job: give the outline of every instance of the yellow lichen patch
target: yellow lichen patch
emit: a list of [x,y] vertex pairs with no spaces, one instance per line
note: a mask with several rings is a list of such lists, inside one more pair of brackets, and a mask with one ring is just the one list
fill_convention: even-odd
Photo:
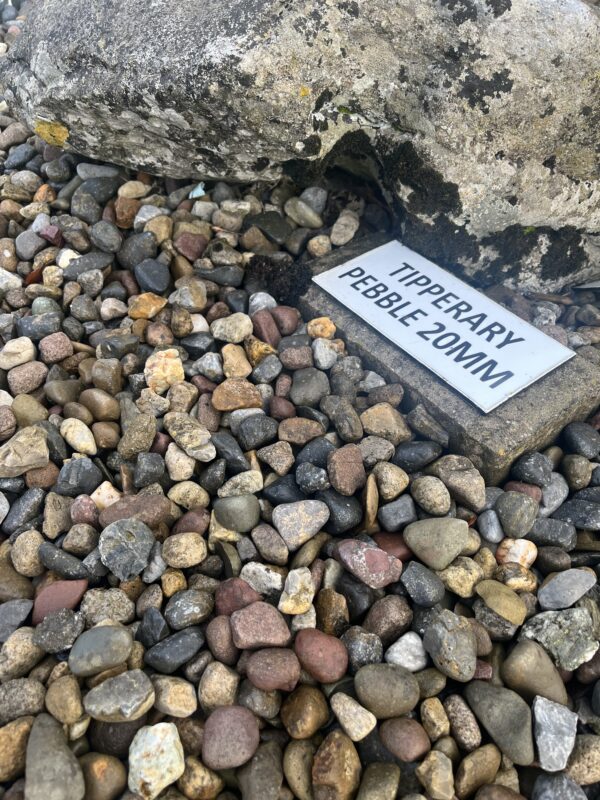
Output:
[[308,97],[311,93],[311,89],[304,85],[300,87],[300,91],[299,93],[302,98]]
[[62,147],[67,139],[69,134],[68,129],[60,123],[43,120],[39,120],[35,122],[34,129],[35,133],[51,145]]

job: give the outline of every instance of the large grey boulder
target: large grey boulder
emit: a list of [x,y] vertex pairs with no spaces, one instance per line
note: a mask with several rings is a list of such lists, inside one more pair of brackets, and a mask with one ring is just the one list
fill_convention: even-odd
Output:
[[9,100],[24,120],[51,141],[65,143],[87,155],[174,176],[273,181],[286,169],[309,179],[311,168],[338,162],[375,174],[398,207],[403,241],[426,255],[485,284],[503,280],[535,288],[550,288],[600,271],[600,194],[597,131],[600,114],[600,19],[597,8],[583,0],[257,0],[146,0],[38,0],[33,7],[26,30],[5,60],[1,78]]

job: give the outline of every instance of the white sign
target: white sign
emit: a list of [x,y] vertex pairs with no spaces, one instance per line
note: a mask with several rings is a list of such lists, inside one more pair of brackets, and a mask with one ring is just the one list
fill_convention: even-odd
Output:
[[393,241],[313,278],[315,282],[383,335],[420,362],[487,413],[574,356],[573,352],[452,275],[398,242]]

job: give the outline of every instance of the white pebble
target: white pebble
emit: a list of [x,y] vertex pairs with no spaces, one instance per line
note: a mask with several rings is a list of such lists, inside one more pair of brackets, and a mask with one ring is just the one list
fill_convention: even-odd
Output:
[[384,658],[387,663],[403,667],[411,672],[417,672],[425,668],[428,662],[428,657],[423,645],[422,641],[418,634],[414,632],[407,632],[396,641],[386,652]]

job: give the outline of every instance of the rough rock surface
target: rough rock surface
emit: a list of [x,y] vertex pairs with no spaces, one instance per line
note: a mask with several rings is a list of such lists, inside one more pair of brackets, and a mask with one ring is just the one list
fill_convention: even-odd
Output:
[[344,2],[290,4],[280,0],[235,0],[225,6],[215,0],[202,5],[157,0],[142,9],[132,0],[116,4],[108,15],[103,0],[44,0],[34,5],[27,30],[12,50],[2,79],[9,100],[31,127],[55,144],[67,144],[87,155],[175,176],[222,177],[237,180],[274,179],[297,161],[346,164],[378,176],[404,208],[403,241],[442,263],[490,281],[501,274],[530,287],[556,286],[575,273],[583,277],[600,264],[596,239],[600,225],[599,167],[595,152],[598,111],[597,54],[600,42],[600,20],[595,9],[581,0],[430,0],[368,3]]

